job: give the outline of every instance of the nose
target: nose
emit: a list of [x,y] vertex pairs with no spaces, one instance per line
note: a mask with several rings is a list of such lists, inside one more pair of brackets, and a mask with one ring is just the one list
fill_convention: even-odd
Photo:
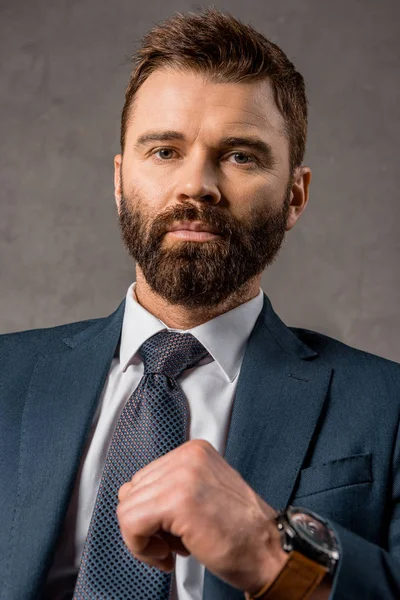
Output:
[[186,158],[185,163],[177,172],[179,177],[175,190],[176,200],[180,202],[191,199],[212,204],[216,204],[220,202],[221,198],[221,194],[219,190],[216,169],[210,160],[204,157],[193,156],[192,159]]

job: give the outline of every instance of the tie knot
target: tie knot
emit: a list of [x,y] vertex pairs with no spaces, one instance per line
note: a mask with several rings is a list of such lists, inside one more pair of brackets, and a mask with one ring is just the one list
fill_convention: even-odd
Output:
[[139,349],[139,353],[143,360],[144,364],[144,373],[161,373],[176,378],[186,369],[194,366],[209,353],[204,347],[192,334],[188,333],[182,334],[165,330],[156,334],[143,343]]

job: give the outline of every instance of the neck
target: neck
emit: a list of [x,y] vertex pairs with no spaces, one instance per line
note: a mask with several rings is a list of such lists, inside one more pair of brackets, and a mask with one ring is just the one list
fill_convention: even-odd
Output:
[[156,317],[163,321],[168,327],[176,329],[187,330],[206,322],[254,298],[259,292],[261,274],[252,279],[225,300],[217,305],[205,307],[188,307],[181,305],[171,304],[151,289],[147,283],[140,268],[136,266],[136,283],[135,290],[137,302]]

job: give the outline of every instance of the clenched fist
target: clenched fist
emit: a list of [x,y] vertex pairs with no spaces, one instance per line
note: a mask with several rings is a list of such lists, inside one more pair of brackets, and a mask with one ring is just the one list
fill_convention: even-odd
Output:
[[174,553],[185,556],[192,555],[210,571],[236,588],[255,593],[278,574],[289,557],[281,548],[278,531],[273,521],[276,512],[257,495],[236,470],[231,467],[207,441],[198,439],[189,441],[151,463],[136,473],[131,480],[120,487],[117,514],[123,539],[130,551],[136,558],[164,571],[172,571],[174,567]]

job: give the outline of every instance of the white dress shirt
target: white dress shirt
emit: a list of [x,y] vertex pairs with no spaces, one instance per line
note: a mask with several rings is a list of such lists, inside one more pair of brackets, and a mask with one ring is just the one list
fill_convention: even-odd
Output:
[[[139,304],[134,291],[136,284],[132,283],[127,290],[119,353],[113,360],[99,401],[74,485],[73,492],[53,561],[46,583],[44,599],[59,600],[71,597],[106,457],[114,429],[121,411],[142,377],[144,368],[138,350],[147,339],[162,330],[183,331],[170,328]],[[195,336],[210,353],[194,367],[184,371],[177,379],[188,401],[190,418],[189,439],[206,439],[220,454],[224,454],[231,413],[241,365],[248,339],[263,306],[263,293],[260,287],[259,294],[251,300],[207,322],[186,331]],[[191,556],[185,557],[176,555],[172,600],[202,600],[204,566]]]

